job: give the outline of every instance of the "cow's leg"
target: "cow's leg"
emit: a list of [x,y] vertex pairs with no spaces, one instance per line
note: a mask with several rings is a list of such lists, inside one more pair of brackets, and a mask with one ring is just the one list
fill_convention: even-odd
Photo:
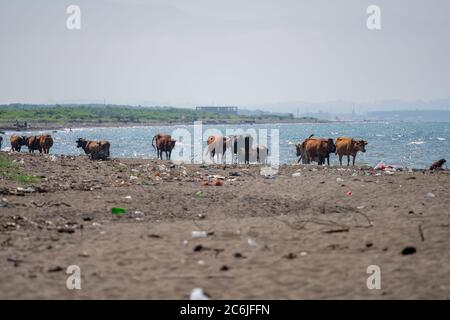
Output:
[[340,166],[342,166],[342,161],[343,155],[339,154],[339,158]]
[[355,164],[355,160],[356,156],[357,155],[353,156],[353,167]]
[[329,155],[326,157],[327,161],[327,164],[329,167],[330,163],[330,159]]
[[348,162],[348,167],[350,164],[350,155],[347,156]]

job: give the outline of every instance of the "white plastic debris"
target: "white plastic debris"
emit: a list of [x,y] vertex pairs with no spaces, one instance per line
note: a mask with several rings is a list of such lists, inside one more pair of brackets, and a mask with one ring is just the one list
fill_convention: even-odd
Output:
[[278,172],[278,170],[274,168],[270,167],[262,167],[260,170],[260,175],[264,176],[265,177],[271,177],[275,176]]
[[295,172],[297,173],[293,173],[292,176],[293,177],[300,177],[301,175],[301,173],[299,172]]
[[17,187],[17,190],[20,191],[24,192],[31,193],[35,191],[35,189],[30,187],[26,188],[21,187]]
[[250,238],[248,238],[248,241],[247,241],[249,245],[253,247],[257,246],[257,244],[255,240]]
[[135,180],[139,178],[136,176],[132,176],[134,175],[130,176],[130,180]]
[[344,182],[344,179],[343,179],[339,177],[337,179],[336,177],[336,182]]
[[190,300],[209,300],[209,298],[204,292],[202,288],[194,288],[191,292],[190,296]]
[[192,231],[192,238],[206,238],[208,235],[209,234],[205,231]]
[[434,198],[436,196],[432,193],[430,192],[426,194],[426,197],[430,198]]
[[124,197],[126,199],[131,199],[133,198],[129,195]]

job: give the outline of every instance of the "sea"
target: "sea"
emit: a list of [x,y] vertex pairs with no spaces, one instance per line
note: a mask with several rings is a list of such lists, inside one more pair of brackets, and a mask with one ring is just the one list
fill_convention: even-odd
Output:
[[[275,124],[213,125],[209,124],[157,126],[116,127],[68,128],[57,130],[22,131],[18,132],[10,131],[5,132],[2,150],[9,150],[9,138],[12,134],[27,135],[35,135],[43,133],[51,134],[54,139],[54,144],[51,150],[51,154],[77,155],[83,154],[83,150],[76,148],[76,140],[81,137],[91,140],[108,140],[111,144],[111,157],[118,158],[124,158],[128,157],[148,159],[156,157],[156,153],[151,144],[153,136],[157,133],[164,133],[171,134],[178,141],[172,154],[172,159],[187,162],[198,161],[204,153],[207,137],[212,134],[218,134],[227,135],[235,133],[248,133],[257,137],[256,141],[269,147],[272,161],[282,164],[291,164],[297,162],[295,144],[313,134],[317,137],[325,138],[350,137],[357,139],[362,139],[368,142],[365,153],[358,153],[356,163],[374,166],[382,161],[387,165],[391,165],[408,168],[427,168],[432,163],[442,158],[450,160],[450,122],[333,122],[324,123]],[[335,165],[339,164],[337,156],[331,155],[330,164]],[[23,147],[22,152],[27,150]]]

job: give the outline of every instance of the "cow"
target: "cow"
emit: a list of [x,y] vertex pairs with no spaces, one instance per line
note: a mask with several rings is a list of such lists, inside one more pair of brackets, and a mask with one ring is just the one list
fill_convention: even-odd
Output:
[[172,139],[170,135],[162,134],[163,133],[159,133],[154,136],[152,140],[152,144],[153,148],[157,151],[157,158],[162,160],[162,153],[165,152],[166,158],[166,160],[170,160],[172,151],[173,150],[175,146],[176,140]]
[[12,135],[10,138],[11,146],[11,150],[20,152],[21,150],[21,146],[25,145],[26,143],[26,138],[27,137],[23,136]]
[[330,153],[336,152],[336,146],[334,143],[333,139],[329,138],[330,139],[323,139],[309,138],[304,141],[303,146],[305,150],[306,154],[306,162],[309,163],[312,161],[317,161],[319,165],[325,164],[325,159],[327,160],[327,164],[330,165],[329,158]]
[[40,153],[47,154],[48,154],[50,149],[53,145],[53,139],[50,134],[45,134],[38,137],[39,143],[39,149]]
[[313,134],[312,133],[309,137],[302,142],[295,145],[296,149],[296,156],[299,157],[297,162],[298,164],[301,160],[303,164],[308,164],[307,159],[306,150],[305,145],[306,147],[306,141],[312,138],[313,136]]
[[267,164],[268,155],[269,151],[268,147],[264,145],[257,145],[256,150],[256,158],[258,163]]
[[212,135],[214,136],[209,136],[207,140],[207,147],[205,153],[205,159],[209,154],[213,160],[216,155],[217,155],[217,160],[219,163],[219,159],[222,162],[228,145],[230,145],[231,139],[230,137],[218,135]]
[[30,153],[34,153],[35,150],[39,150],[40,153],[42,153],[42,150],[40,144],[40,136],[30,136],[25,138],[25,145],[27,146]]
[[336,140],[336,153],[339,157],[340,164],[342,167],[342,158],[345,154],[347,157],[348,167],[350,164],[350,156],[354,157],[353,158],[353,167],[355,164],[355,159],[358,151],[365,152],[366,152],[365,146],[369,143],[363,140],[355,140],[351,138],[343,137],[338,137]]
[[[236,159],[236,162],[242,162],[246,164],[250,163],[251,161],[256,159],[255,153],[251,151],[253,144],[253,136],[249,135],[235,135],[230,137],[230,142],[233,159]],[[254,159],[249,159],[252,157]]]
[[110,154],[110,143],[107,141],[101,140],[103,141],[89,141],[83,138],[80,138],[76,140],[77,146],[77,148],[82,148],[86,154],[90,156],[91,160],[106,160],[109,158]]
[[435,162],[430,166],[429,170],[443,170],[442,166],[446,163],[446,160],[445,159],[441,159]]

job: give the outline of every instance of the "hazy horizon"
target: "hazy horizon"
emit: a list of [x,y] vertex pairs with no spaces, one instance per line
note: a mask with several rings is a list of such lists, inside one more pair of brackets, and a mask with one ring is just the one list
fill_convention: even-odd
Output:
[[[348,112],[351,104],[368,111],[377,104],[392,100],[406,102],[413,107],[419,103],[425,109],[435,108],[435,102],[442,101],[444,110],[450,107],[450,25],[448,17],[450,2],[443,0],[403,0],[281,1],[268,1],[144,0],[49,1],[43,0],[37,2],[0,0],[0,71],[0,104],[19,103],[65,103],[81,101],[115,104],[184,106],[207,105],[235,105],[243,108],[293,112],[299,105],[324,106],[324,111]],[[373,3],[381,8],[382,30],[371,31],[366,28],[366,9]],[[81,30],[68,30],[66,7],[76,3],[81,9]]]

